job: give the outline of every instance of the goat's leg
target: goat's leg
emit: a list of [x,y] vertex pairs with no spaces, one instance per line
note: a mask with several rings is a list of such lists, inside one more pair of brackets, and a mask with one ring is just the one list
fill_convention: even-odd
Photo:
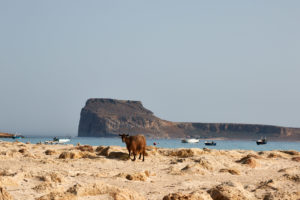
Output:
[[144,162],[145,150],[143,152],[143,160],[142,161]]
[[134,157],[132,161],[135,161],[136,159],[136,153],[133,153]]
[[139,156],[139,159],[141,159],[142,151]]
[[130,159],[131,153],[131,151],[129,150],[127,151],[129,152],[128,159]]

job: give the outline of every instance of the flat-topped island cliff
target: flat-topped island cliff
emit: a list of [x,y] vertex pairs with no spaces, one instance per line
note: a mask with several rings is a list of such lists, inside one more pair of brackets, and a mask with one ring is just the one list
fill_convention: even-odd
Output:
[[172,122],[158,118],[149,110],[143,107],[142,103],[138,101],[121,100],[97,98],[87,100],[86,105],[82,108],[81,113],[78,132],[78,137],[109,137],[116,136],[121,133],[136,134],[143,134],[150,138],[173,138],[196,137],[204,138],[219,137],[227,139],[256,139],[263,136],[276,140],[300,140],[300,128],[293,128],[267,125],[247,124],[221,123],[203,123],[181,122]]

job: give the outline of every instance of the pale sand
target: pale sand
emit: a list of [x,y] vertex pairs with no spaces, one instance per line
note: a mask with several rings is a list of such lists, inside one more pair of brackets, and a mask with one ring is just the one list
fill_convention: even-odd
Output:
[[138,159],[134,162],[127,160],[127,149],[116,146],[107,148],[87,147],[81,150],[90,150],[91,152],[79,150],[75,145],[46,145],[0,142],[0,198],[4,195],[4,199],[28,200],[33,199],[59,199],[63,200],[74,199],[82,200],[105,199],[172,199],[170,194],[174,192],[173,199],[300,199],[300,152],[292,151],[283,152],[277,151],[271,151],[259,152],[239,150],[213,150],[191,149],[159,149],[149,146],[144,162]]

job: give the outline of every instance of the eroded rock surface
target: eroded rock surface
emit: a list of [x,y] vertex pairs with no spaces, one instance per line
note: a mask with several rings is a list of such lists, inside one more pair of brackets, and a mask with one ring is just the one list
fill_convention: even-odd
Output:
[[300,128],[290,128],[266,125],[246,124],[220,123],[190,123],[172,122],[158,118],[149,110],[144,107],[140,101],[135,101],[97,98],[87,100],[86,105],[81,110],[79,127],[78,132],[78,136],[87,137],[105,137],[116,136],[123,133],[134,134],[143,134],[148,137],[157,138],[179,138],[200,136],[203,137],[217,137],[247,139],[256,139],[261,136],[266,136],[273,139],[292,139],[300,140]]

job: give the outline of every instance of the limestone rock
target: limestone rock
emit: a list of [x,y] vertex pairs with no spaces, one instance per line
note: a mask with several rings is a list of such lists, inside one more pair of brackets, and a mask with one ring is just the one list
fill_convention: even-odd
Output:
[[146,181],[149,176],[150,176],[149,172],[142,172],[138,173],[134,173],[132,174],[122,173],[119,174],[115,177],[122,177],[128,179],[126,180],[137,181]]
[[55,192],[49,192],[51,193],[42,196],[36,199],[37,200],[77,200],[77,197],[75,195],[68,193],[59,192],[53,191]]
[[172,193],[167,195],[163,197],[163,200],[212,200],[212,199],[209,194],[205,191],[198,191],[187,194],[181,193]]
[[203,150],[195,148],[192,148],[188,149],[163,149],[158,151],[161,155],[168,156],[175,156],[179,157],[184,158],[192,157],[197,155],[201,155],[205,152]]
[[283,157],[279,154],[277,153],[273,153],[273,152],[269,154],[268,157],[269,158],[280,158]]
[[123,189],[113,186],[100,182],[96,182],[98,183],[84,184],[76,184],[72,186],[64,192],[56,191],[51,192],[36,199],[37,200],[69,200],[84,199],[81,197],[91,197],[95,196],[100,197],[107,197],[104,199],[125,200],[145,200],[143,196],[134,191],[126,189]]
[[49,149],[44,152],[46,155],[52,155],[56,154],[56,151],[55,150],[51,150]]
[[244,157],[237,161],[237,162],[242,164],[247,165],[252,168],[254,168],[258,165],[256,161],[253,157],[254,156],[248,155]]
[[21,148],[20,150],[19,148],[19,152],[23,154],[28,152],[29,151],[25,148]]
[[298,162],[300,162],[300,157],[293,157],[292,160]]
[[77,152],[63,152],[59,155],[59,159],[72,159],[81,158],[81,155]]
[[300,155],[300,153],[298,151],[290,150],[283,150],[285,151],[281,151],[281,152],[286,154],[295,156],[296,155]]
[[88,196],[94,196],[107,194],[116,200],[144,200],[144,198],[140,195],[134,191],[126,189],[122,189],[104,183],[98,182],[99,183],[87,184],[76,184],[68,189],[67,192],[68,193],[72,194],[79,197]]
[[236,169],[231,168],[229,169],[220,169],[219,173],[220,172],[225,172],[229,173],[233,175],[240,175],[240,171]]
[[32,188],[34,190],[37,192],[43,192],[47,191],[52,188],[53,188],[53,187],[52,183],[48,182],[44,182],[40,184],[39,184]]
[[300,184],[300,174],[291,174],[287,173],[283,175],[286,179],[293,181],[299,184]]
[[216,186],[209,190],[208,191],[208,192],[213,200],[255,200],[254,195],[244,189],[241,184],[232,182],[225,182],[221,184]]
[[2,187],[0,185],[0,200],[13,200],[12,196]]
[[94,152],[94,150],[92,146],[88,145],[84,145],[82,146],[78,146],[77,149],[80,149],[78,150],[82,151]]
[[194,164],[192,165],[189,164],[187,165],[183,168],[181,169],[181,173],[186,173],[193,174],[204,175],[205,173],[201,165]]

